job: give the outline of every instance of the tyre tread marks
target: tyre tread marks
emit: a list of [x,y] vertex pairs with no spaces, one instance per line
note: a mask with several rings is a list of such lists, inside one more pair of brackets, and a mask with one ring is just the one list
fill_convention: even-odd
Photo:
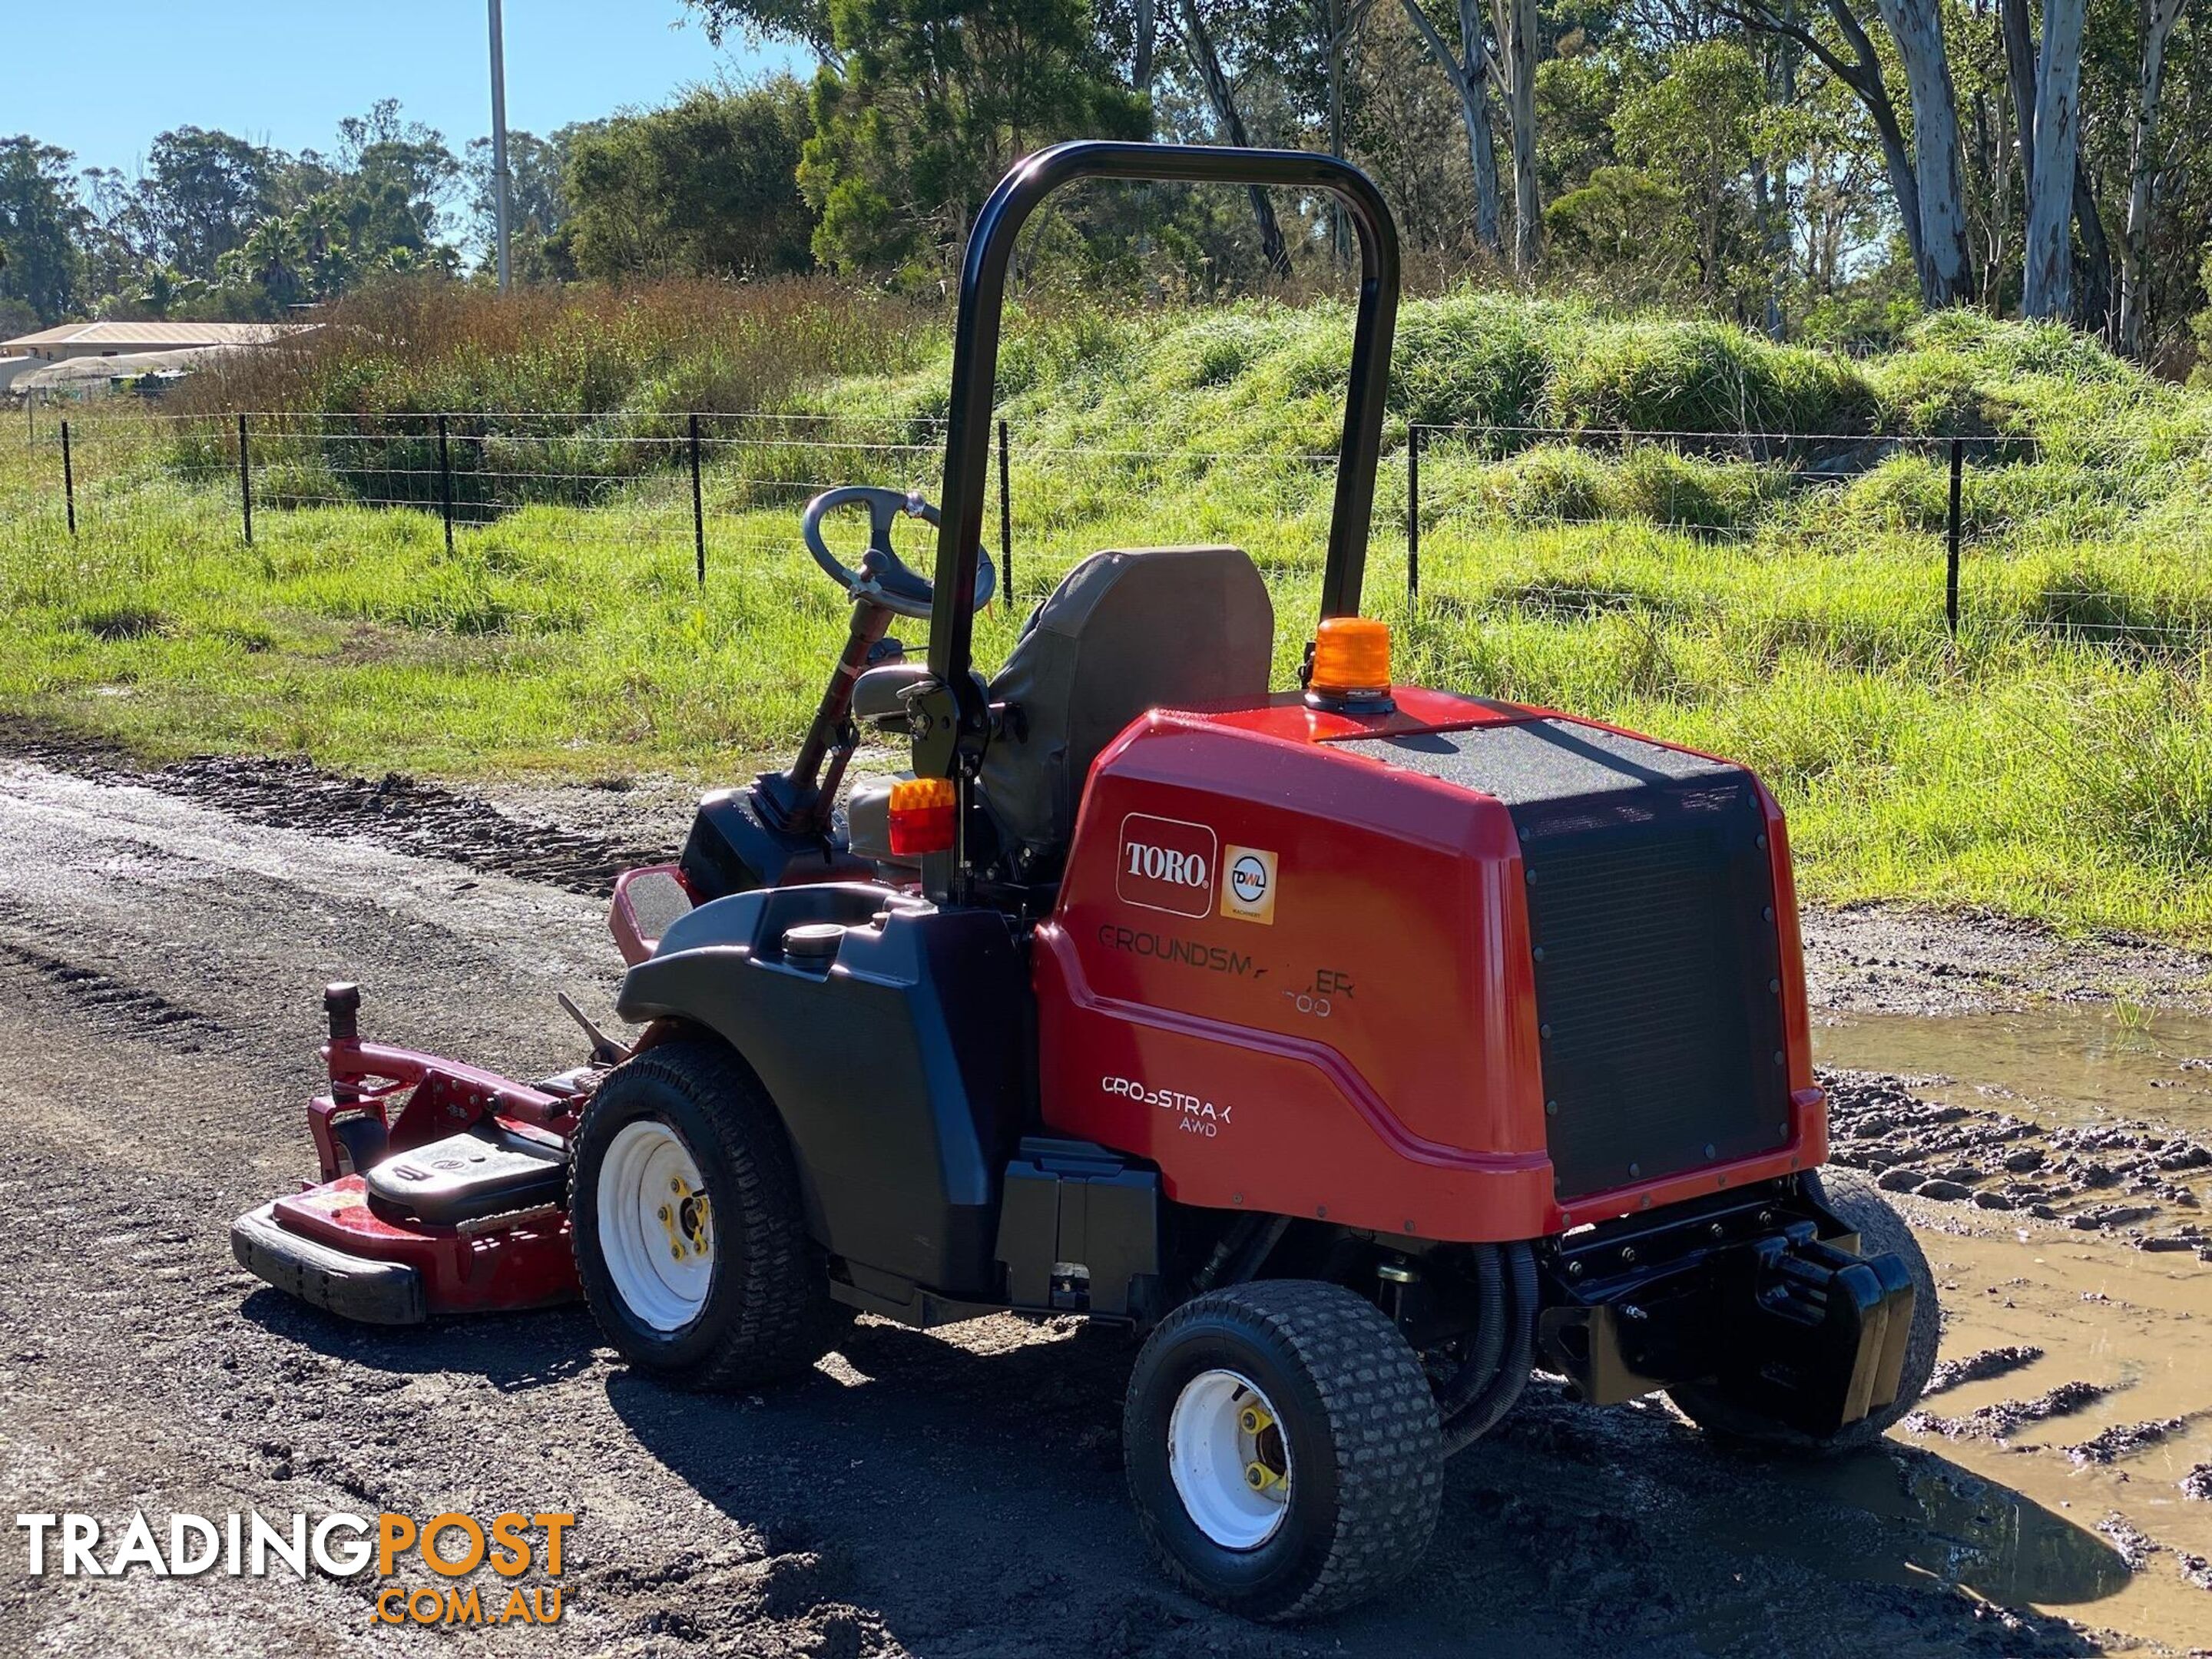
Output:
[[[684,1096],[713,1126],[737,1184],[734,1193],[709,1190],[721,1226],[737,1224],[744,1286],[734,1318],[713,1351],[702,1359],[669,1375],[686,1387],[704,1391],[727,1391],[785,1378],[810,1366],[825,1350],[829,1322],[825,1279],[805,1231],[797,1178],[781,1120],[758,1083],[734,1054],[712,1040],[681,1039],[653,1046],[626,1062],[621,1071],[653,1078]],[[588,1108],[577,1137],[581,1141],[609,1094],[604,1085]],[[719,1272],[729,1255],[721,1250]]]
[[[1262,1615],[1283,1622],[1312,1618],[1365,1600],[1419,1563],[1435,1532],[1444,1479],[1438,1419],[1430,1380],[1394,1325],[1373,1305],[1347,1289],[1317,1280],[1252,1281],[1200,1296],[1168,1316],[1163,1331],[1211,1311],[1231,1313],[1263,1324],[1302,1365],[1321,1397],[1334,1453],[1338,1504],[1334,1533],[1322,1565],[1294,1600]],[[1148,1541],[1183,1588],[1208,1600],[1206,1590],[1164,1547],[1141,1504],[1139,1514]]]

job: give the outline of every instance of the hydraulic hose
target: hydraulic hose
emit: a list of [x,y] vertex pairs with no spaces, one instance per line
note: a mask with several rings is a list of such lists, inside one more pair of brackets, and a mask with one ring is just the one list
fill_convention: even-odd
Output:
[[1253,1278],[1289,1227],[1291,1218],[1281,1215],[1264,1219],[1256,1214],[1241,1217],[1227,1229],[1193,1279],[1194,1292],[1205,1292],[1218,1284],[1237,1285]]
[[1254,1213],[1237,1218],[1223,1233],[1205,1262],[1193,1278],[1193,1291],[1201,1293],[1212,1288],[1231,1257],[1239,1248],[1248,1243],[1261,1224],[1261,1218]]
[[1495,1374],[1504,1349],[1507,1321],[1502,1302],[1504,1292],[1504,1271],[1501,1249],[1496,1243],[1479,1243],[1472,1246],[1477,1291],[1477,1323],[1468,1356],[1437,1393],[1439,1416],[1447,1425],[1476,1399]]
[[1255,1277],[1289,1228],[1291,1218],[1279,1215],[1271,1218],[1258,1235],[1243,1247],[1224,1273],[1224,1282],[1232,1285],[1246,1282]]
[[1523,1242],[1505,1247],[1510,1281],[1510,1337],[1504,1360],[1472,1403],[1444,1423],[1443,1448],[1445,1456],[1455,1455],[1497,1425],[1516,1402],[1527,1382],[1534,1362],[1534,1328],[1538,1307],[1537,1276],[1532,1246]]

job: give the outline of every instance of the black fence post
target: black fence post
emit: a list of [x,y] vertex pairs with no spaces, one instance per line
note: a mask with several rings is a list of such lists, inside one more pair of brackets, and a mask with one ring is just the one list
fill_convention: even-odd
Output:
[[447,416],[441,411],[435,418],[441,483],[441,501],[446,550],[449,556],[453,554],[454,541],[453,483],[450,459]]
[[65,502],[69,533],[73,537],[78,532],[74,495],[73,460],[72,456],[70,423],[66,418],[60,422],[61,447],[64,475]]
[[1006,605],[1011,610],[1016,602],[1011,504],[1009,457],[1010,453],[1008,422],[1002,417],[998,422],[999,472],[999,498],[1001,535],[1001,582]]
[[1409,616],[1418,601],[1419,585],[1419,486],[1420,428],[1416,424],[1408,423],[1407,453],[1407,576]]
[[1949,441],[1946,618],[1948,633],[1954,641],[1958,631],[1960,568],[1963,445],[1960,439],[1954,437]]
[[698,414],[693,411],[689,417],[689,446],[697,584],[703,592],[707,576],[706,544],[704,533],[701,428]]
[[251,481],[248,416],[241,410],[237,416],[242,518],[245,544],[251,548],[253,543],[252,501]]

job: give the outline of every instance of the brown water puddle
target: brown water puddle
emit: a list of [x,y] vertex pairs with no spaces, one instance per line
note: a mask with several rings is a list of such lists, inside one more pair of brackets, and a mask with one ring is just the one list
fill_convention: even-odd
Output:
[[[2212,1271],[2191,1256],[2146,1255],[2100,1238],[2039,1227],[1922,1234],[1945,1296],[1947,1359],[2021,1344],[2044,1349],[2043,1358],[2010,1374],[1948,1389],[1927,1401],[1929,1413],[1954,1423],[1982,1407],[2036,1398],[2077,1380],[2111,1390],[2077,1411],[2021,1425],[2005,1439],[1899,1431],[1897,1438],[1942,1459],[1911,1473],[1893,1503],[1920,1509],[1919,1522],[1944,1544],[1944,1559],[1917,1562],[2001,1601],[2025,1601],[2087,1623],[2186,1648],[2212,1641],[2212,1502],[2185,1498],[2179,1483],[2192,1468],[2212,1462]],[[2110,1428],[2176,1419],[2183,1428],[2106,1463],[2072,1451]],[[1908,1198],[1902,1202],[1917,1224],[1958,1224],[1954,1218]],[[1969,1471],[1991,1484],[1963,1492],[1942,1474],[1944,1463]],[[2133,1559],[2134,1571],[2115,1570],[2113,1551]],[[1854,1479],[1848,1468],[1812,1478]]]
[[[2000,1402],[2031,1400],[2069,1382],[2085,1382],[2112,1390],[2080,1410],[2024,1425],[2006,1440],[1900,1427],[1885,1448],[1830,1462],[1778,1462],[1765,1469],[1780,1491],[1802,1493],[1804,1513],[1861,1510],[1872,1524],[1805,1528],[1750,1498],[1732,1523],[1746,1547],[1795,1555],[1829,1575],[1879,1584],[1937,1578],[2002,1607],[2033,1608],[2087,1626],[2111,1651],[2186,1651],[2212,1644],[2212,1589],[2192,1580],[2188,1558],[2212,1559],[2212,1503],[2183,1498],[2179,1482],[2212,1455],[2212,1290],[2203,1268],[2119,1249],[2108,1241],[2044,1230],[2023,1242],[2016,1235],[1934,1231],[1943,1218],[1905,1198],[1944,1292],[1946,1359],[2020,1345],[2043,1349],[2042,1357],[2005,1376],[1930,1395],[1928,1413],[1952,1421]],[[2187,1426],[2156,1445],[2106,1464],[2077,1461],[2069,1451],[2112,1426],[2180,1417]]]
[[1821,1017],[1814,1031],[1815,1054],[1822,1064],[1951,1080],[1915,1089],[1938,1100],[1964,1091],[1986,1106],[1992,1096],[2012,1102],[2008,1109],[2051,1125],[2080,1126],[2112,1116],[2157,1121],[2197,1134],[2212,1131],[2212,1019],[2158,1010],[2138,1011],[2118,1006],[2055,1004],[2021,1011],[1929,1017],[1904,1014],[1853,1014]]
[[[1876,1581],[1929,1573],[2002,1604],[2033,1606],[2116,1634],[2116,1649],[2212,1647],[2212,1501],[2184,1496],[2184,1477],[2212,1463],[2212,1267],[2191,1251],[2141,1250],[2130,1237],[1899,1194],[1943,1287],[1945,1360],[2027,1347],[2041,1354],[2000,1374],[1942,1389],[1893,1437],[1894,1450],[1791,1471],[1811,1495],[1863,1510],[1876,1522],[1865,1558],[1849,1569]],[[1913,1093],[2062,1127],[2149,1122],[2203,1139],[2212,1128],[2212,1069],[2181,1062],[2212,1057],[2212,1019],[2061,1005],[2005,1014],[1842,1016],[1818,1028],[1815,1044],[1824,1064],[1945,1079],[1913,1085]],[[2083,1382],[2102,1391],[2071,1409],[2005,1425],[1985,1408],[2038,1401]],[[1850,1556],[1850,1540],[1824,1536],[1816,1547]]]

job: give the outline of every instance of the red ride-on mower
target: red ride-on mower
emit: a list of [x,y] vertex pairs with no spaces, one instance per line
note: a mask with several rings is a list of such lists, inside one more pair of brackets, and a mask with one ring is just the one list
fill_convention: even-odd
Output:
[[[1600,1405],[1664,1390],[1694,1420],[1729,1437],[1818,1449],[1870,1441],[1915,1403],[1933,1363],[1938,1308],[1925,1260],[1881,1196],[1853,1175],[1821,1178],[1826,1103],[1813,1079],[1794,890],[1782,815],[1743,768],[1571,715],[1392,684],[1387,629],[1358,613],[1397,298],[1395,234],[1379,194],[1357,169],[1316,155],[1078,143],[1033,155],[1002,182],[974,225],[963,276],[933,583],[899,560],[890,531],[921,502],[883,490],[834,491],[809,507],[806,540],[854,599],[849,640],[792,768],[705,799],[678,865],[623,877],[613,905],[634,1049],[591,1030],[593,1065],[531,1087],[358,1041],[346,992],[333,993],[330,1094],[311,1109],[323,1183],[240,1219],[239,1257],[272,1282],[343,1314],[392,1321],[549,1300],[575,1284],[632,1365],[690,1388],[755,1387],[809,1368],[854,1310],[926,1328],[996,1311],[1082,1315],[1141,1334],[1123,1425],[1139,1520],[1171,1575],[1196,1595],[1255,1617],[1309,1616],[1369,1595],[1418,1563],[1437,1517],[1443,1462],[1500,1420],[1538,1365]],[[1042,602],[995,676],[972,668],[970,614],[991,591],[979,535],[1005,270],[1020,225],[1045,194],[1082,178],[1206,181],[1333,193],[1361,230],[1363,273],[1320,621],[1297,690],[1268,690],[1275,623],[1267,588],[1245,553],[1222,545],[1099,552]],[[911,775],[852,783],[842,819],[832,810],[863,726],[910,741]],[[859,569],[841,567],[819,533],[824,510],[856,500],[874,521]],[[927,659],[909,661],[887,630],[896,615],[929,619]]]

